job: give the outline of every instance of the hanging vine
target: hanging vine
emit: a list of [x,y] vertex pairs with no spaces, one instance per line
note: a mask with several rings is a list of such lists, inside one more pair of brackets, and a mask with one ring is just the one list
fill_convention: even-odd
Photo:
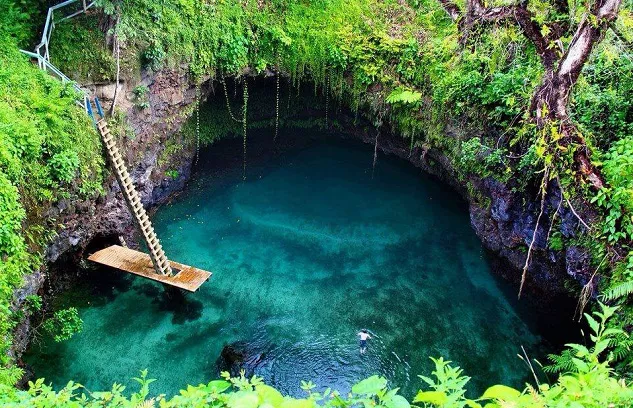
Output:
[[538,216],[536,222],[532,236],[531,242],[529,246],[524,266],[522,272],[519,290],[518,294],[518,298],[520,299],[526,278],[527,272],[529,267],[534,245],[536,241],[538,229],[540,224],[541,219],[544,213],[546,197],[547,193],[547,189],[550,178],[550,167],[546,165],[542,171],[544,174],[541,183],[540,188],[541,198],[540,207],[540,211]]
[[288,116],[290,115],[290,105],[291,97],[292,91],[291,93],[292,83],[290,79],[288,82],[288,94],[287,103],[287,107],[286,111]]
[[247,143],[247,115],[248,97],[248,93],[247,80],[248,79],[244,78],[243,95],[244,95],[243,108],[243,117],[242,121],[243,127],[243,180],[246,180],[246,165]]
[[378,145],[378,140],[380,133],[379,129],[377,129],[375,140],[374,151],[373,161],[372,168],[372,179],[373,181],[374,175],[377,159]]
[[372,179],[374,178],[374,174],[377,161],[378,143],[378,141],[380,133],[380,127],[382,126],[383,120],[383,110],[379,109],[378,112],[377,120],[375,124],[376,126],[376,134],[374,147],[374,151],[372,167]]
[[197,165],[199,160],[200,140],[200,115],[201,93],[200,86],[199,82],[196,86],[196,126],[195,130],[196,138],[196,147],[195,160],[194,164]]
[[238,119],[234,116],[229,102],[229,98],[226,83],[224,75],[223,77],[222,75],[221,80],[223,86],[225,97],[227,109],[231,118],[235,121],[239,123],[243,122],[241,121],[243,120]]
[[324,88],[326,102],[325,100],[325,125],[326,129],[328,128],[328,124],[329,104],[329,100],[330,78],[330,74],[328,70],[326,68],[325,79],[326,83],[325,84],[325,90]]
[[279,125],[279,111],[280,89],[280,55],[278,51],[277,53],[276,76],[276,92],[275,113],[276,117],[275,118],[275,126],[274,141],[276,141],[278,135]]

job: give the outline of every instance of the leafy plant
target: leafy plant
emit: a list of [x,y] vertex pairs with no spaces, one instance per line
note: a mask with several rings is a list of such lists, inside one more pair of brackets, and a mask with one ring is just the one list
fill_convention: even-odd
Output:
[[609,183],[608,187],[603,188],[590,200],[606,210],[606,217],[601,231],[609,242],[614,243],[624,240],[633,241],[633,147],[633,137],[630,136],[617,141],[604,156],[603,167],[603,172]]
[[68,150],[54,154],[49,161],[48,165],[54,178],[60,181],[69,182],[73,180],[80,165],[80,161],[77,152],[72,150]]
[[399,87],[391,92],[386,98],[386,102],[392,104],[396,104],[400,103],[405,104],[416,104],[420,101],[422,97],[422,93]]
[[83,327],[83,322],[79,316],[78,310],[72,307],[71,308],[63,309],[55,312],[53,316],[44,321],[42,325],[43,329],[57,342],[65,341],[81,331]]
[[144,85],[139,85],[134,88],[132,92],[134,96],[134,104],[137,108],[141,109],[145,109],[149,107],[149,88]]
[[471,377],[461,375],[464,371],[458,367],[454,367],[450,365],[451,361],[446,361],[440,357],[439,359],[431,358],[435,365],[435,369],[432,373],[436,379],[424,376],[419,376],[433,391],[419,391],[413,402],[426,404],[424,405],[439,406],[449,408],[459,408],[469,406],[474,406],[475,402],[464,397],[466,391],[465,387]]
[[165,170],[165,175],[170,178],[175,180],[176,179],[179,177],[179,173],[178,170],[171,169],[166,171]]
[[153,40],[143,53],[143,60],[146,66],[153,71],[158,71],[162,67],[166,54],[160,43]]
[[34,313],[41,310],[42,308],[42,299],[39,295],[33,294],[35,295],[28,295],[25,300],[25,308],[28,312],[33,313]]

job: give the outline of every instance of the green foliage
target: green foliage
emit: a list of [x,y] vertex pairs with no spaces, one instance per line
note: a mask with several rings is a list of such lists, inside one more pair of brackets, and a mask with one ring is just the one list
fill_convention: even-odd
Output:
[[80,161],[77,152],[73,150],[66,150],[55,154],[50,159],[48,165],[51,170],[51,174],[55,179],[60,181],[69,182],[73,180],[80,165]]
[[610,301],[626,297],[633,294],[633,280],[629,280],[618,284],[607,291],[602,295],[603,300]]
[[446,361],[441,358],[438,359],[432,358],[435,365],[435,369],[432,373],[435,379],[424,376],[419,376],[433,391],[421,391],[415,396],[414,403],[423,403],[427,406],[439,406],[449,408],[459,408],[468,406],[472,406],[475,402],[464,397],[466,391],[465,387],[471,377],[461,375],[464,371],[458,367],[454,367],[450,365],[451,361]]
[[[124,43],[124,67],[140,60],[149,70],[189,68],[196,81],[206,76],[240,76],[273,68],[288,75],[299,94],[299,86],[306,77],[315,82],[315,91],[329,85],[328,94],[365,115],[377,127],[388,117],[392,131],[410,139],[411,152],[415,147],[438,148],[452,159],[463,178],[471,174],[499,179],[525,189],[545,163],[551,165],[555,154],[561,157],[558,173],[564,186],[575,185],[575,172],[571,165],[573,150],[552,152],[548,139],[556,140],[558,132],[554,126],[540,133],[520,119],[528,111],[530,100],[542,75],[542,66],[534,49],[514,24],[494,24],[473,36],[471,47],[460,48],[456,27],[436,0],[385,0],[262,1],[132,0],[101,0],[97,3],[107,15],[121,17],[115,31]],[[3,51],[0,72],[0,257],[0,334],[9,332],[11,323],[8,299],[24,273],[38,267],[46,228],[36,229],[32,222],[43,208],[63,196],[76,197],[94,192],[99,184],[101,162],[98,139],[73,101],[73,93],[31,66],[15,50],[17,42],[25,42],[28,15],[12,6],[0,14],[0,47]],[[603,151],[603,170],[609,185],[594,197],[605,221],[597,221],[601,238],[622,253],[633,237],[631,214],[631,91],[633,84],[630,56],[618,51],[622,41],[610,34],[598,49],[573,92],[572,116],[583,128],[597,158]],[[112,78],[112,57],[100,39],[96,18],[88,17],[59,24],[53,37],[53,60],[80,79]],[[235,134],[266,120],[252,121],[256,97],[249,98],[249,122],[237,123],[225,114],[200,115],[210,126],[202,126],[200,137],[207,144],[226,134]],[[572,16],[557,16],[549,1],[530,1],[530,6],[543,30],[546,19],[580,19],[584,10],[580,5]],[[168,142],[158,162],[164,167],[171,156],[192,141],[187,127],[182,135]],[[617,24],[626,36],[630,31],[630,1]],[[149,106],[146,88],[135,90],[135,105],[142,109]],[[467,134],[488,135],[482,138],[447,135],[456,123]],[[560,250],[565,243],[554,231],[549,247]],[[228,104],[236,112],[247,107],[241,100]],[[3,360],[8,343],[0,344]],[[581,185],[573,195],[586,193]],[[440,375],[452,373],[446,365]],[[451,381],[463,381],[458,373]],[[244,394],[240,401],[253,400]]]
[[149,107],[149,88],[144,85],[139,85],[134,88],[132,92],[134,96],[134,105],[139,109],[145,109]]
[[132,91],[132,92],[137,99],[142,99],[146,98],[149,91],[148,87],[144,85],[137,85]]
[[617,40],[613,39],[601,44],[599,51],[583,71],[583,75],[574,89],[571,110],[572,115],[588,133],[596,136],[596,143],[605,149],[615,142],[633,134],[633,123],[631,119],[633,112],[633,100],[629,97],[633,92],[633,78],[631,74],[633,70],[633,60],[630,56],[622,55],[623,50],[619,49]]
[[52,63],[64,73],[80,83],[90,83],[115,80],[116,70],[115,60],[103,41],[103,35],[99,29],[99,18],[95,15],[82,15],[77,17],[57,23],[54,30],[49,47]]
[[25,300],[25,308],[28,312],[33,313],[34,313],[41,310],[42,308],[42,298],[38,295],[28,295]]
[[558,251],[562,250],[564,248],[564,244],[563,237],[560,231],[555,231],[557,232],[552,233],[551,237],[550,237],[548,245],[551,250]]
[[12,382],[19,378],[19,370],[12,368],[7,353],[11,343],[10,332],[15,324],[14,311],[11,307],[13,292],[22,282],[23,275],[40,268],[42,251],[57,226],[52,219],[43,222],[43,215],[52,203],[63,197],[84,198],[95,193],[100,188],[103,162],[100,153],[100,141],[85,113],[76,105],[74,91],[32,65],[17,49],[18,42],[28,38],[29,14],[19,11],[13,2],[4,2],[0,11],[0,381]]
[[162,47],[160,43],[156,42],[152,42],[145,50],[143,53],[143,61],[146,67],[154,71],[158,71],[162,67],[166,54]]
[[460,147],[460,151],[457,155],[456,163],[458,168],[461,172],[463,177],[469,174],[475,174],[480,177],[494,177],[506,181],[511,174],[505,162],[505,151],[502,149],[492,149],[482,144],[480,139],[475,137],[461,143]]
[[611,149],[604,155],[602,171],[610,186],[601,189],[591,201],[596,203],[606,210],[606,216],[602,228],[602,233],[610,243],[615,243],[622,240],[633,241],[633,136],[628,136],[612,144]]
[[75,334],[81,332],[83,326],[83,322],[79,316],[78,310],[72,307],[71,308],[63,309],[55,312],[53,316],[44,321],[42,325],[43,329],[57,342],[68,340]]
[[405,89],[401,87],[398,87],[391,92],[386,98],[386,102],[392,104],[402,103],[405,104],[415,104],[419,102],[422,97],[421,93]]
[[175,180],[176,179],[179,177],[179,173],[177,170],[171,169],[166,171],[165,170],[165,175]]

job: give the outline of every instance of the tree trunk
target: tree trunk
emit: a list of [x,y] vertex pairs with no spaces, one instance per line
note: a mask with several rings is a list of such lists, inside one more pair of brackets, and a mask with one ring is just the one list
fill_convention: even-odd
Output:
[[[547,140],[563,146],[574,148],[574,160],[578,170],[597,190],[605,185],[599,171],[590,161],[590,153],[585,140],[568,115],[567,108],[571,91],[577,80],[594,47],[600,42],[609,26],[616,18],[622,0],[598,0],[578,25],[567,50],[559,57],[556,44],[562,48],[560,40],[570,28],[571,21],[546,23],[550,33],[544,34],[527,7],[527,0],[522,0],[519,4],[486,8],[482,0],[467,0],[467,11],[462,13],[457,5],[451,0],[439,0],[451,19],[458,23],[460,32],[460,44],[467,45],[468,37],[475,24],[488,23],[497,23],[501,21],[514,22],[520,27],[524,34],[533,44],[543,64],[545,71],[541,84],[533,96],[530,107],[530,116],[541,130],[547,126],[556,125],[561,137],[555,141]],[[555,7],[561,12],[569,11],[565,0],[555,0]]]

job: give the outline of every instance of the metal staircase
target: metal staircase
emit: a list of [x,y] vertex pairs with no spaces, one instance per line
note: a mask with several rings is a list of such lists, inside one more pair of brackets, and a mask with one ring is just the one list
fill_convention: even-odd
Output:
[[[143,235],[148,247],[150,256],[155,270],[159,273],[171,276],[173,273],[172,269],[155,232],[151,222],[142,204],[138,193],[135,188],[126,166],[109,129],[106,120],[102,118],[96,122],[96,125],[106,148],[108,158],[114,170],[115,175],[123,193],[124,198],[132,212],[135,221]],[[101,110],[97,98],[95,102],[99,111]]]

